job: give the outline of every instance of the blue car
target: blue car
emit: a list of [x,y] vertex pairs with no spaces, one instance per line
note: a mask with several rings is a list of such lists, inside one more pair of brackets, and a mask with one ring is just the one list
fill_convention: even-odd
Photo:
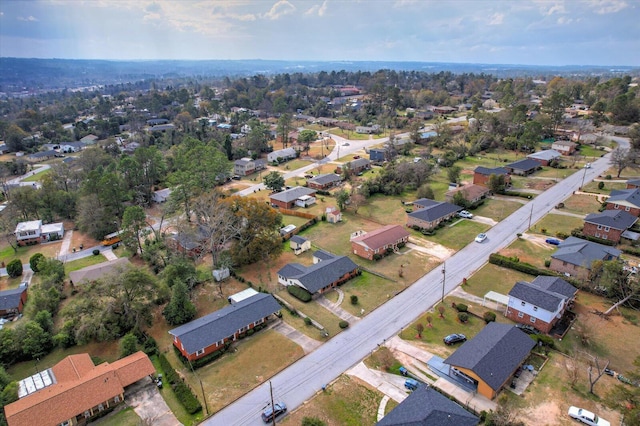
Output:
[[553,245],[560,245],[561,241],[557,239],[553,238],[547,238],[546,241],[546,243]]

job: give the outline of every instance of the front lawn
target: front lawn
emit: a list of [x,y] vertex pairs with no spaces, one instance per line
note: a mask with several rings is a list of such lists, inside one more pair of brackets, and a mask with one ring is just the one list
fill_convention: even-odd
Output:
[[104,417],[92,422],[93,425],[102,426],[137,426],[142,424],[142,419],[137,415],[132,407],[126,407],[128,408],[121,409]]
[[435,235],[429,236],[424,236],[419,232],[414,230],[410,231],[415,235],[427,239],[436,243],[455,250],[459,250],[463,248],[468,244],[474,240],[477,235],[490,229],[490,226],[482,223],[463,219],[454,219],[454,221],[435,231]]
[[569,234],[570,236],[572,230],[578,228],[582,228],[584,224],[584,219],[582,218],[556,214],[548,214],[532,226],[532,230],[546,235],[555,236],[559,233]]
[[[314,301],[312,301],[305,303],[289,294],[286,289],[284,289],[277,292],[277,295],[293,306],[295,310],[303,313],[322,325],[331,336],[338,334],[341,330],[339,326],[340,318]],[[310,334],[310,336],[317,339],[317,335]]]
[[27,264],[31,256],[37,253],[41,253],[48,258],[55,258],[60,250],[62,242],[61,241],[52,242],[43,244],[38,244],[18,247],[16,252],[7,242],[3,244],[0,249],[0,259],[7,264],[12,260],[17,258],[20,259],[23,264]]
[[564,200],[564,208],[561,210],[573,213],[587,215],[585,214],[593,213],[597,212],[601,205],[596,196],[587,195],[581,194],[575,194]]
[[499,221],[510,215],[523,206],[523,204],[517,201],[509,201],[501,199],[485,199],[483,204],[476,209],[471,211],[474,215],[486,217]]
[[525,281],[530,282],[536,277],[521,272],[487,263],[480,269],[467,279],[467,284],[461,288],[467,292],[473,294],[479,297],[484,297],[487,292],[494,291],[506,295],[517,281]]
[[70,272],[78,270],[88,266],[94,265],[100,263],[107,261],[106,257],[101,254],[97,254],[99,255],[94,255],[82,258],[77,260],[66,262],[64,265],[65,274],[69,274]]
[[[626,182],[613,182],[606,179],[598,181],[592,181],[586,184],[582,187],[584,192],[588,192],[592,193],[599,194],[609,195],[612,190],[617,190],[626,189]],[[601,189],[599,186],[601,181],[603,183],[603,187]]]
[[499,251],[499,254],[504,256],[511,257],[515,256],[522,262],[531,264],[539,268],[544,269],[544,260],[550,258],[551,254],[555,251],[556,246],[534,242],[531,242],[523,238],[519,238],[507,247]]
[[[364,316],[393,297],[398,292],[406,287],[395,280],[391,280],[385,279],[367,272],[363,272],[360,276],[353,279],[341,286],[341,288],[345,295],[341,307],[356,316],[361,316],[361,310],[364,309]],[[356,305],[351,304],[351,295],[357,296],[358,300]],[[393,271],[389,271],[391,276]]]

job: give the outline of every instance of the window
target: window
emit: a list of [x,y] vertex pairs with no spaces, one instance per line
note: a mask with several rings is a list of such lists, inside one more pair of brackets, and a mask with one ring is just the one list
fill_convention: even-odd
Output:
[[120,396],[118,395],[117,394],[114,398],[114,402],[117,403],[121,402],[120,401]]
[[241,328],[240,331],[241,333],[247,330],[247,328],[249,327],[245,326]]
[[84,416],[85,418],[89,418],[90,416],[91,415],[89,410],[88,410],[84,412]]
[[98,405],[98,411],[104,411],[104,406],[102,403]]
[[596,238],[600,238],[600,236],[601,234],[597,232],[596,231],[595,236]]
[[630,207],[628,206],[626,206],[625,209],[625,211],[628,211],[626,212],[630,211]]
[[609,232],[610,231],[610,227],[608,226],[607,226],[604,228],[605,232]]
[[536,306],[534,306],[533,309],[534,311],[538,311],[538,307]]
[[602,225],[597,225],[597,229],[600,230],[602,229]]
[[199,349],[201,350],[196,351],[195,355],[198,356],[199,356],[203,354],[204,354],[205,350],[203,349]]
[[601,238],[605,240],[609,238],[608,237],[607,234],[603,234]]
[[535,323],[536,322],[536,318],[534,317],[530,317],[530,319],[531,323]]
[[524,316],[525,315],[521,312],[518,313],[518,318],[523,318]]
[[614,209],[619,209],[619,204],[615,203],[617,204],[614,204]]
[[216,343],[217,346],[222,346],[224,343],[224,339],[221,340]]
[[523,300],[521,303],[521,306],[525,306],[526,304]]
[[61,423],[60,422],[60,426],[70,426],[70,422],[68,420],[66,421],[65,421]]

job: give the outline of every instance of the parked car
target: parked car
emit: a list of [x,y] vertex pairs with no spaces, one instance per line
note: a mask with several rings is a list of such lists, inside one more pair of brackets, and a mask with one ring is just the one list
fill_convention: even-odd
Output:
[[487,239],[487,235],[484,233],[479,233],[475,239],[475,242],[480,243],[481,243]]
[[548,238],[544,241],[546,241],[546,243],[553,245],[560,245],[561,241],[555,238]]
[[610,422],[598,417],[597,415],[591,412],[584,409],[573,406],[571,406],[568,411],[568,415],[574,419],[585,424],[592,426],[610,426]]
[[462,218],[470,219],[473,218],[473,214],[469,212],[466,210],[462,210],[462,211],[458,213],[458,216]]
[[524,332],[528,334],[540,334],[540,332],[532,326],[527,324],[517,324],[516,327],[517,328]]
[[443,342],[447,345],[451,345],[455,343],[467,341],[465,334],[451,334],[443,338]]
[[277,417],[285,413],[287,410],[286,404],[282,402],[278,402],[273,405],[273,407],[268,407],[263,411],[261,415],[262,419],[266,424],[272,421],[274,417]]
[[405,388],[406,388],[413,391],[414,390],[418,388],[419,383],[417,380],[409,378],[408,380],[407,378],[404,384]]

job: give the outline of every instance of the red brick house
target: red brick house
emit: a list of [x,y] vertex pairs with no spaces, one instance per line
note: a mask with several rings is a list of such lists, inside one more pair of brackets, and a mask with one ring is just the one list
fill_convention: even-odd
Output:
[[295,187],[288,190],[283,191],[271,194],[270,199],[271,204],[286,209],[291,209],[296,206],[303,207],[307,207],[315,202],[315,198],[316,190],[311,188],[299,187]]
[[489,183],[490,175],[504,176],[506,186],[510,186],[511,178],[507,169],[502,167],[494,168],[490,168],[479,166],[474,170],[473,184],[480,185],[487,187]]
[[640,189],[627,189],[623,190],[612,190],[610,196],[606,201],[606,210],[623,210],[636,217],[640,216]]
[[330,173],[332,174],[322,174],[314,177],[307,180],[307,186],[310,188],[320,190],[326,190],[339,185],[342,179],[339,174]]
[[587,279],[590,273],[591,267],[594,261],[607,261],[619,258],[622,252],[615,248],[590,241],[574,237],[569,237],[560,244],[556,252],[551,255],[550,269],[555,271],[582,279]]
[[0,318],[7,317],[12,317],[23,312],[23,308],[27,298],[27,289],[26,285],[13,289],[0,291]]
[[627,184],[626,188],[629,189],[633,189],[640,188],[640,179],[631,179],[629,180],[628,180],[626,184]]
[[280,310],[280,306],[271,294],[259,293],[219,310],[169,331],[173,338],[173,344],[185,358],[191,361],[201,358],[218,350],[241,337],[247,331],[265,323],[269,317]]
[[303,288],[313,295],[320,295],[348,281],[359,274],[359,266],[346,256],[338,256],[322,250],[319,250],[313,254],[314,264],[310,266],[306,266],[296,263],[290,263],[281,268],[277,273],[278,277],[278,282],[284,286],[289,286],[293,285]]
[[477,204],[488,196],[490,195],[491,191],[487,187],[480,185],[470,184],[465,185],[457,187],[446,192],[445,195],[445,200],[450,203],[454,202],[454,198],[456,193],[461,193],[464,200],[472,204]]
[[639,218],[623,210],[606,210],[601,213],[591,214],[587,215],[583,228],[583,234],[589,236],[619,243],[623,233],[632,226]]
[[557,151],[566,156],[571,155],[576,151],[577,145],[576,143],[570,141],[558,140],[552,143],[551,148]]
[[363,258],[373,260],[376,255],[384,255],[388,249],[396,250],[399,245],[403,245],[407,243],[410,235],[410,233],[400,225],[388,225],[373,231],[359,235],[351,239],[351,245],[353,253]]
[[461,207],[447,202],[443,202],[427,199],[420,199],[413,202],[413,206],[417,209],[412,212],[407,214],[407,226],[412,227],[416,227],[425,230],[431,230],[437,227],[442,222],[454,217],[462,209]]

